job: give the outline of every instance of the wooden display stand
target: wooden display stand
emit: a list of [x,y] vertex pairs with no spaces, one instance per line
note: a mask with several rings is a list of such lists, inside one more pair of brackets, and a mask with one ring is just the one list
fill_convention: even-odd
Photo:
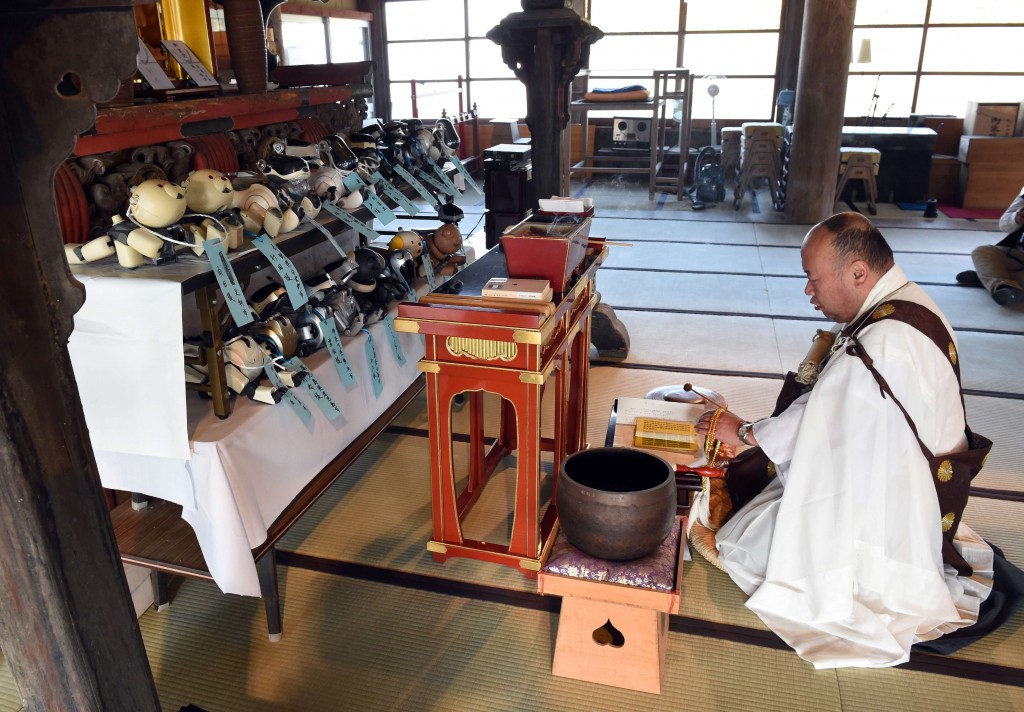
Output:
[[876,176],[879,171],[881,153],[878,149],[857,147],[840,147],[841,159],[839,170],[839,179],[836,191],[837,200],[841,195],[849,180],[860,180],[863,184],[869,212],[873,215],[877,214],[877,191]]
[[[433,536],[426,546],[440,563],[451,557],[465,557],[516,567],[529,577],[536,577],[543,547],[554,528],[555,507],[540,511],[541,450],[553,452],[556,463],[585,446],[591,312],[598,301],[593,285],[596,271],[608,253],[601,242],[583,262],[582,271],[554,301],[554,313],[545,314],[539,305],[503,304],[477,296],[489,277],[508,276],[504,254],[495,248],[459,274],[460,291],[456,294],[445,293],[443,288],[422,298],[419,303],[401,303],[395,330],[425,335],[425,357],[418,366],[426,375],[429,419]],[[512,531],[507,545],[469,539],[463,535],[462,523],[502,458],[518,448]],[[457,492],[452,450],[453,435],[450,415],[454,396],[467,391],[471,425],[468,482],[462,493]],[[482,390],[502,396],[500,432],[496,441],[484,450]],[[546,383],[555,388],[554,438],[541,440],[541,399]]]
[[[674,590],[667,592],[620,584],[582,579],[541,571],[538,577],[538,587],[541,594],[563,596],[552,668],[553,675],[656,694],[660,694],[664,675],[669,614],[678,613],[680,602],[684,547],[680,540]],[[603,645],[595,639],[595,632],[610,623],[621,635],[623,640]],[[679,539],[685,535],[686,523],[682,517]]]
[[[652,78],[655,89],[650,100],[588,101],[578,95],[569,104],[570,122],[563,131],[562,148],[561,195],[570,195],[570,181],[573,175],[592,175],[602,173],[627,174],[644,174],[648,175],[649,199],[653,200],[656,191],[667,188],[676,193],[678,199],[682,198],[689,144],[693,78],[688,70],[681,68],[654,70]],[[593,147],[593,133],[588,116],[590,111],[613,112],[633,116],[650,117],[652,139],[649,149],[634,152],[616,151],[598,153]],[[677,127],[676,145],[670,148],[665,146],[666,126],[672,112],[666,113],[668,105],[674,107],[677,101],[682,103],[682,118]],[[671,176],[662,172],[668,153],[679,153],[677,171]],[[582,143],[579,159],[575,160],[573,124],[581,126]],[[594,81],[595,75],[580,75]]]

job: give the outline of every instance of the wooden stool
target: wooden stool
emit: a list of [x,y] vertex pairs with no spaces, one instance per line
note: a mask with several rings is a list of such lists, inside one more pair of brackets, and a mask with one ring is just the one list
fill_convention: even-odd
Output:
[[[626,562],[612,562],[590,557],[569,544],[560,531],[538,579],[541,594],[563,596],[552,668],[553,675],[651,693],[660,694],[664,674],[669,614],[678,613],[684,548],[680,544],[681,533],[685,531],[685,518],[677,517],[672,532],[658,552],[641,560]],[[634,573],[640,563],[646,567],[649,559],[652,571],[658,572],[649,579],[659,581],[660,589],[643,587],[635,582],[614,582],[617,577],[625,581],[626,570]],[[603,581],[580,577],[588,574],[608,577]],[[565,573],[571,569],[576,576]]]
[[741,154],[742,129],[738,127],[728,127],[721,130],[721,167],[726,177],[731,178],[735,178],[739,170],[741,162],[740,158]]
[[743,136],[741,147],[741,167],[734,194],[734,206],[737,210],[742,202],[743,196],[754,178],[763,177],[767,179],[769,189],[775,210],[783,210],[783,198],[781,190],[782,168],[781,154],[783,126],[775,122],[746,122],[741,125]]
[[839,169],[839,179],[836,196],[839,200],[846,185],[849,180],[862,180],[864,184],[864,190],[868,204],[868,210],[873,215],[877,214],[877,186],[875,176],[879,173],[881,153],[878,149],[857,147],[841,147],[841,161]]

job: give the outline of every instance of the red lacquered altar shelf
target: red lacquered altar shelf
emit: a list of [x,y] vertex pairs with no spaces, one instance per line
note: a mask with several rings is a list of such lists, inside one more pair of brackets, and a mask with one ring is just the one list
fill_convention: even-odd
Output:
[[[552,503],[542,511],[540,496],[542,450],[552,452],[556,468],[561,459],[585,447],[591,313],[598,299],[594,286],[594,277],[608,250],[601,245],[582,263],[580,271],[564,292],[555,296],[553,314],[521,312],[518,305],[495,308],[472,306],[480,300],[466,292],[464,306],[458,303],[458,295],[447,295],[445,304],[430,303],[430,294],[419,303],[402,303],[394,326],[401,331],[417,332],[425,336],[425,356],[418,366],[426,375],[429,416],[433,536],[427,547],[438,562],[450,557],[465,557],[513,566],[534,579],[539,569],[542,550],[551,532],[557,514]],[[518,449],[513,522],[508,545],[469,539],[463,535],[462,524],[502,457]],[[452,453],[452,407],[454,396],[467,391],[470,422],[470,455],[465,488],[457,492]],[[484,441],[483,390],[502,396],[499,435],[488,449]],[[541,439],[541,400],[545,387],[554,388],[554,437]],[[488,263],[490,253],[478,262]]]

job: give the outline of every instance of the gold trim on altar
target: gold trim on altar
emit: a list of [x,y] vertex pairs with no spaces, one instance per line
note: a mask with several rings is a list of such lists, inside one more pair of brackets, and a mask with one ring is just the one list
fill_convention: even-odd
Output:
[[518,345],[513,342],[506,342],[464,337],[448,336],[446,340],[446,348],[452,356],[468,356],[477,360],[492,361],[496,360],[509,361],[515,359],[518,353]]

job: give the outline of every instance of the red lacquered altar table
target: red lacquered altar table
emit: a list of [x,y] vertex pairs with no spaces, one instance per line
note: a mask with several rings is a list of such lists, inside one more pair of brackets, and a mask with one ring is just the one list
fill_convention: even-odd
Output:
[[[532,578],[537,576],[542,550],[557,516],[553,504],[540,511],[541,451],[552,451],[556,470],[561,460],[585,446],[591,312],[599,299],[594,289],[594,275],[608,253],[602,242],[595,241],[578,274],[563,294],[556,294],[552,313],[539,313],[538,309],[511,303],[508,307],[481,298],[479,289],[490,277],[507,275],[503,253],[497,247],[454,277],[462,288],[456,293],[440,288],[417,303],[400,303],[395,329],[425,335],[425,356],[418,366],[426,375],[430,442],[433,539],[426,545],[437,561],[460,556],[513,566]],[[462,524],[501,458],[518,448],[513,521],[508,545],[469,539],[463,536]],[[454,396],[468,391],[470,453],[466,486],[458,493],[452,455],[452,407]],[[501,422],[497,439],[488,449],[484,441],[483,390],[501,395]],[[554,387],[554,436],[541,438],[541,399],[545,387]]]

